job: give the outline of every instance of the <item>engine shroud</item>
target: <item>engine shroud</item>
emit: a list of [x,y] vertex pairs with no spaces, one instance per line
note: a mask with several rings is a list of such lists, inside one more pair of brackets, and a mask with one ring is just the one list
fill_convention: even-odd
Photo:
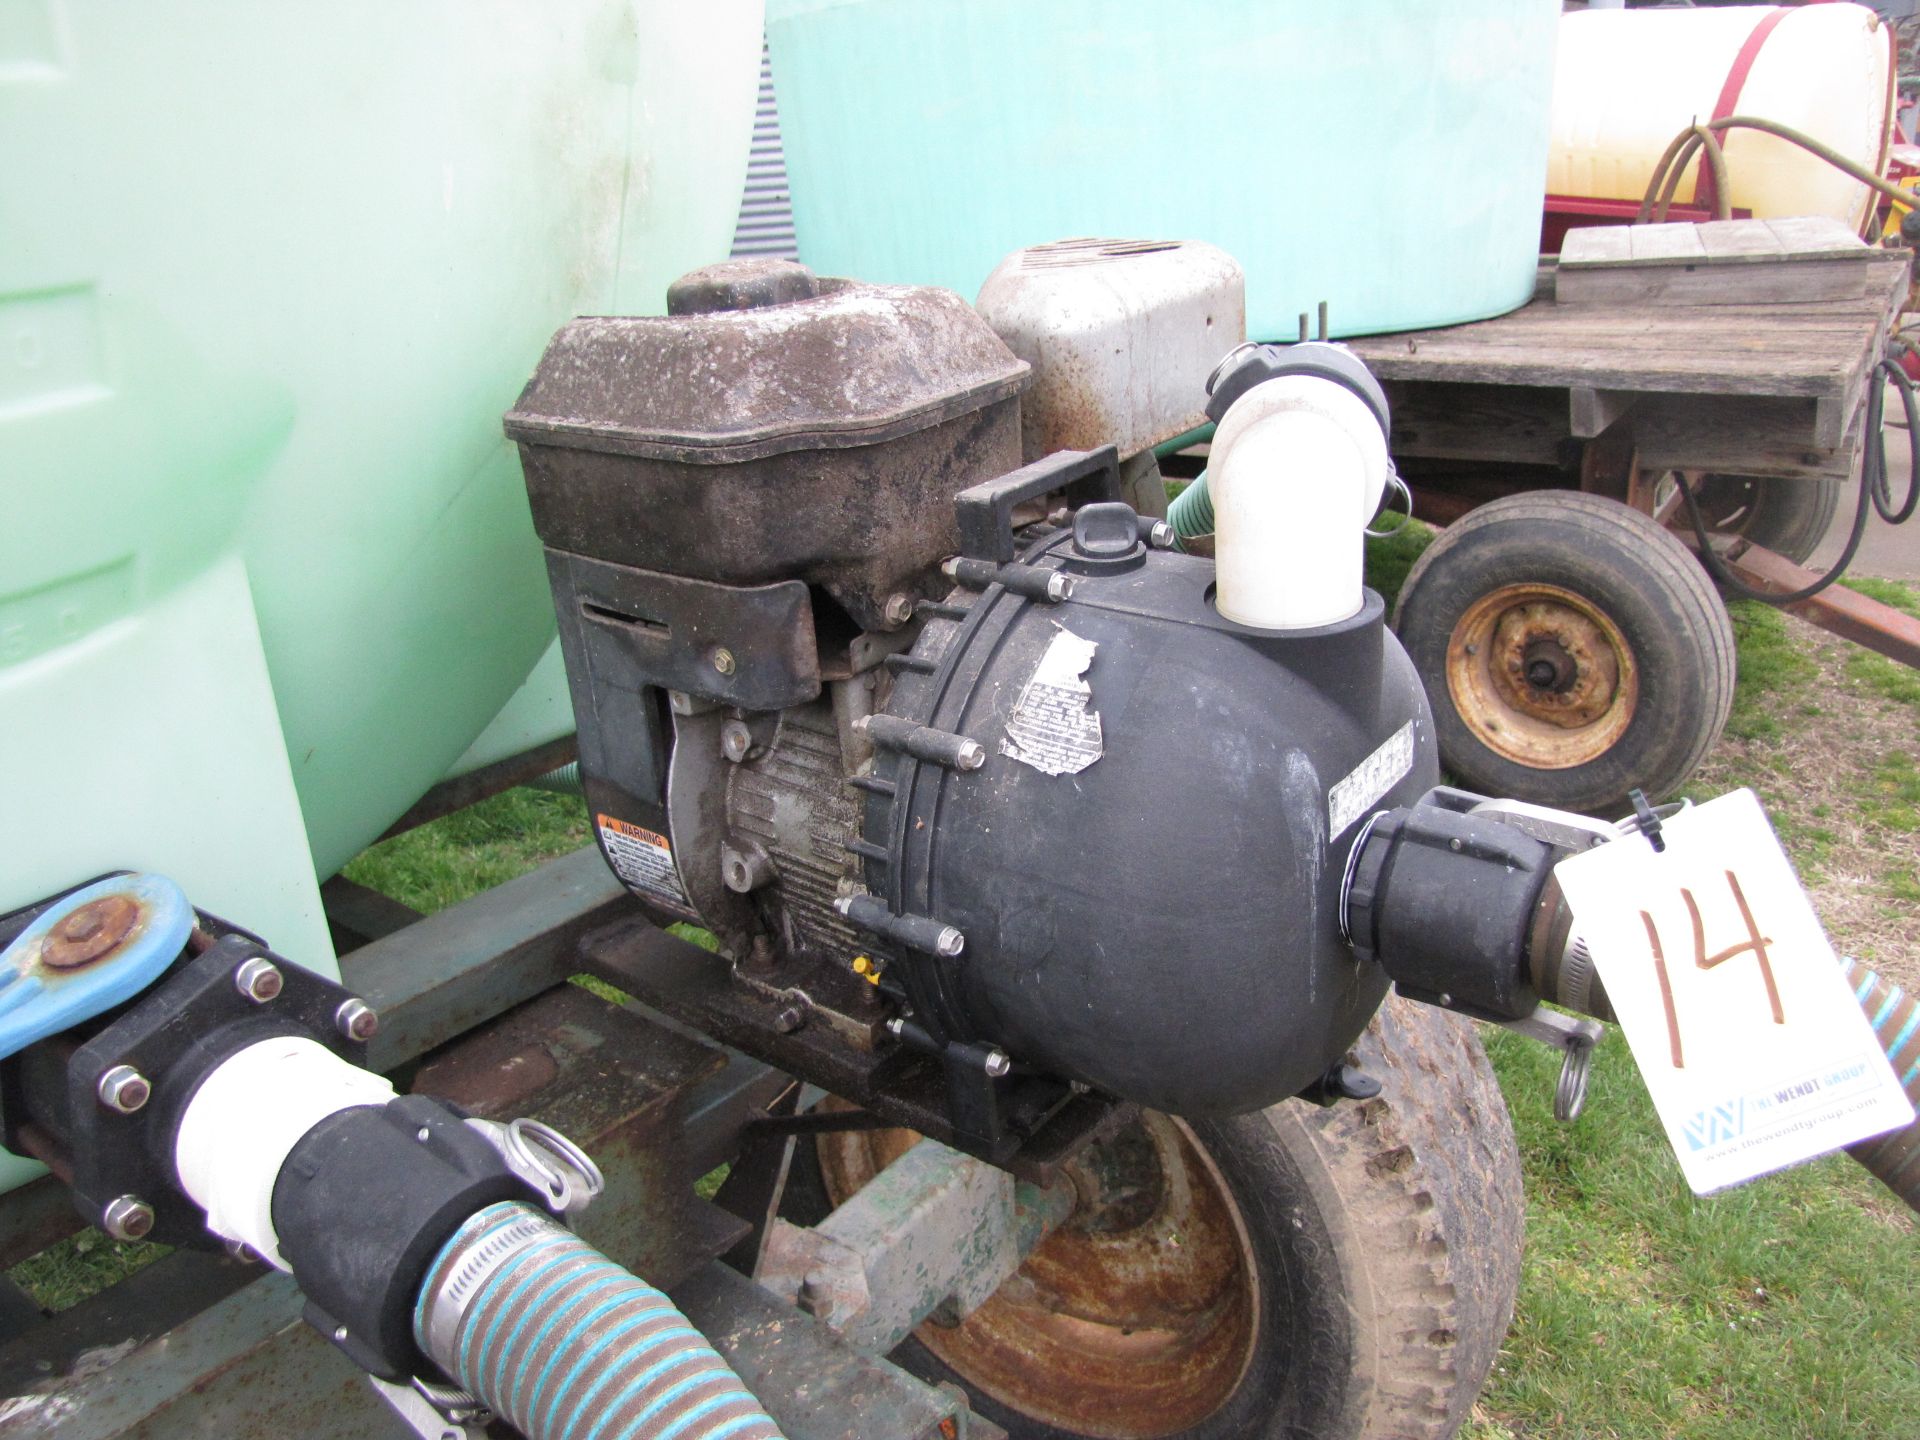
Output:
[[[1222,618],[1211,604],[1212,563],[1139,545],[1122,557],[1089,557],[1066,531],[1028,551],[1027,561],[1073,575],[1072,598],[1053,605],[996,586],[955,596],[965,611],[932,619],[897,676],[885,713],[977,741],[988,754],[979,770],[962,770],[883,748],[876,756],[863,825],[867,887],[895,914],[931,917],[966,937],[955,957],[897,945],[893,970],[932,1039],[989,1042],[1028,1064],[1176,1114],[1245,1112],[1304,1090],[1340,1060],[1384,996],[1388,979],[1376,964],[1358,960],[1339,932],[1339,904],[1346,859],[1370,812],[1415,800],[1438,780],[1426,697],[1373,592],[1351,620],[1312,631],[1259,632]],[[1035,717],[1065,739],[1059,754],[1033,745]],[[1080,696],[1059,685],[1091,645]]]

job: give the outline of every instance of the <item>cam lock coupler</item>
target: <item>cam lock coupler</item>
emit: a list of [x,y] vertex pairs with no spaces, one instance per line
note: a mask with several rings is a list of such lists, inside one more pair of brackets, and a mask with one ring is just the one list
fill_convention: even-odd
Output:
[[1403,995],[1503,1024],[1529,1017],[1544,1000],[1608,1021],[1613,1014],[1552,871],[1561,859],[1614,836],[1612,828],[1583,816],[1438,787],[1413,804],[1375,815],[1351,852],[1342,901],[1342,929],[1359,957],[1379,961]]

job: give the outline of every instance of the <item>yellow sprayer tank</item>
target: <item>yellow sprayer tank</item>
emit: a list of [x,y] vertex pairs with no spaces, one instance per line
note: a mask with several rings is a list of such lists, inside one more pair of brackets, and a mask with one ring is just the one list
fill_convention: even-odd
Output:
[[[1733,114],[1762,116],[1803,131],[1870,169],[1880,168],[1891,121],[1893,37],[1889,26],[1864,5],[1836,4],[1585,11],[1563,15],[1556,69],[1547,191],[1550,196],[1639,201],[1664,149],[1677,134],[1697,121]],[[1759,216],[1826,215],[1858,227],[1870,205],[1868,187],[1786,141],[1760,132],[1737,130],[1724,133],[1731,205]],[[1696,173],[1692,168],[1675,194],[1683,202],[1694,198]]]

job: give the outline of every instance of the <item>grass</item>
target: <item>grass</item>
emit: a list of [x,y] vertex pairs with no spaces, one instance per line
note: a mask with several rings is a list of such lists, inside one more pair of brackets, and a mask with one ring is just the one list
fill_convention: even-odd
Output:
[[1550,1104],[1558,1058],[1534,1043],[1491,1029],[1484,1037],[1514,1118],[1528,1190],[1527,1243],[1519,1308],[1495,1373],[1465,1434],[1475,1440],[1528,1436],[1748,1440],[1752,1437],[1912,1440],[1920,1410],[1920,1248],[1905,1209],[1849,1159],[1833,1157],[1706,1199],[1694,1198],[1683,1183],[1627,1046],[1614,1031],[1597,1053],[1586,1110],[1571,1126],[1554,1121]]
[[582,800],[578,797],[517,788],[442,819],[373,846],[344,867],[345,876],[429,914],[591,842]]
[[154,1244],[116,1242],[97,1230],[86,1229],[34,1255],[7,1271],[7,1278],[45,1312],[58,1312],[130,1275],[170,1253],[170,1247]]

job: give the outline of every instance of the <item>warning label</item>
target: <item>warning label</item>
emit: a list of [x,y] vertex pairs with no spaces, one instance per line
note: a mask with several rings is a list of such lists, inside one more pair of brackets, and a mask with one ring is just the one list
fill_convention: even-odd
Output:
[[1060,627],[1022,691],[1006,724],[1000,748],[1003,754],[1052,776],[1078,774],[1103,755],[1103,735],[1100,714],[1090,708],[1091,689],[1082,677],[1091,664],[1098,646]]
[[1329,790],[1328,797],[1330,839],[1337,839],[1352,824],[1369,811],[1411,771],[1415,753],[1413,722],[1409,721]]
[[677,874],[668,840],[660,834],[601,813],[596,819],[603,847],[616,874],[624,883],[664,905],[689,915],[693,914]]

